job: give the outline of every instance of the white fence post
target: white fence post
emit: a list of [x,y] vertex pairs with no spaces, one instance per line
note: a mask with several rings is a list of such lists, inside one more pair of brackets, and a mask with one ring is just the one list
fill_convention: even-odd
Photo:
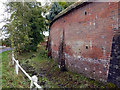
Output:
[[12,63],[14,66],[14,51],[12,51]]
[[33,89],[35,90],[36,89],[37,90],[38,87],[38,90],[43,90],[42,87],[37,84],[38,80],[37,76],[35,75],[31,77],[30,78],[29,74],[27,74],[25,70],[19,65],[19,61],[17,60],[15,60],[14,55],[14,51],[12,51],[12,64],[14,65],[15,62],[15,71],[18,76],[19,67],[21,71],[23,71],[24,74],[31,80],[30,89],[31,90],[33,87],[33,85],[37,86]]
[[[38,79],[36,75],[32,76],[31,79],[30,90],[33,86],[34,81],[36,84],[38,81]],[[37,88],[37,87],[36,86],[36,88]]]
[[19,62],[20,61],[16,60],[16,64],[15,69],[17,76],[18,74],[19,69],[18,66]]

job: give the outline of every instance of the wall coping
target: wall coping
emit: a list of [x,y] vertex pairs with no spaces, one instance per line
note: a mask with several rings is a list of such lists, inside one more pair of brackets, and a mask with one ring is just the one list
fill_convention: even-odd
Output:
[[50,28],[51,26],[56,20],[65,15],[69,13],[73,10],[77,8],[78,7],[82,7],[92,2],[88,2],[91,0],[82,0],[78,2],[76,2],[74,3],[62,11],[57,15],[56,15],[50,24]]

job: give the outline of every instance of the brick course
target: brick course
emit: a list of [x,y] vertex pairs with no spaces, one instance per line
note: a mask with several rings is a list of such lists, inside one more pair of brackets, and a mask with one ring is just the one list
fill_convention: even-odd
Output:
[[[77,6],[79,7],[73,9],[69,12],[55,20],[52,24],[50,28],[50,35],[49,37],[51,40],[52,57],[56,59],[59,58],[59,48],[63,34],[63,29],[64,31],[64,46],[65,64],[66,68],[71,71],[75,72],[80,73],[87,76],[87,77],[106,82],[108,79],[108,75],[111,58],[111,54],[113,42],[113,37],[117,35],[118,37],[120,34],[118,34],[118,25],[119,21],[118,14],[118,3],[116,2],[110,2],[112,3],[106,2],[94,2],[85,5],[81,7]],[[120,50],[120,49],[116,49],[119,50]]]

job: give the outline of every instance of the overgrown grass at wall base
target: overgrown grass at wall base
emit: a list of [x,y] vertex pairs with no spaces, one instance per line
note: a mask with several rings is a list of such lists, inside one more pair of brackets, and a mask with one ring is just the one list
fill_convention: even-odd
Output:
[[47,52],[44,47],[40,45],[39,48],[38,52],[36,52],[26,53],[19,56],[18,59],[19,59],[21,64],[22,64],[22,66],[29,74],[30,75],[32,76],[32,74],[36,74],[37,75],[39,79],[38,84],[44,88],[113,88],[117,87],[113,84],[109,83],[104,83],[94,80],[88,78],[80,74],[70,72],[70,71],[63,72],[62,73],[58,67],[58,65],[54,60],[47,57]]

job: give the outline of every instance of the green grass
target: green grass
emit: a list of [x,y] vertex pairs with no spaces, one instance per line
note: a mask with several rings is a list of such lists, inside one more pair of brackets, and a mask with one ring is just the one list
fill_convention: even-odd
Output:
[[[47,52],[43,46],[40,46],[38,51],[36,52],[26,52],[18,56],[17,57],[18,61],[19,59],[20,64],[31,77],[32,75],[32,74],[36,72],[39,80],[38,83],[38,84],[44,88],[114,88],[117,87],[113,84],[109,83],[103,83],[98,81],[92,80],[80,74],[74,73],[69,71],[63,72],[61,72],[57,65],[57,64],[54,60],[47,57]],[[19,71],[19,75],[16,75],[15,70],[15,65],[14,67],[11,63],[11,51],[7,51],[0,54],[0,58],[2,58],[2,67],[0,64],[0,66],[2,69],[2,88],[29,88],[30,82],[26,76]]]
[[[21,63],[25,66],[31,66],[33,67],[35,72],[37,72],[37,74],[39,78],[39,83],[42,87],[47,88],[113,88],[117,87],[113,84],[109,83],[103,83],[98,81],[92,80],[80,74],[74,73],[69,71],[63,72],[60,71],[58,67],[56,62],[54,60],[47,57],[47,52],[43,46],[40,46],[40,50],[39,48],[38,52],[34,52],[34,53],[32,52],[28,54],[29,53],[24,53],[24,54],[19,56],[18,58],[21,59]],[[43,75],[42,77],[40,76],[39,75],[39,74]],[[32,75],[32,73],[28,73],[31,75]],[[34,56],[36,57],[31,57]]]
[[15,65],[14,67],[11,63],[11,51],[6,51],[2,53],[1,52],[0,57],[2,57],[2,68],[1,66],[2,70],[2,88],[28,88],[30,83],[30,82],[23,77],[21,72],[19,70],[19,75],[16,75],[15,70]]

